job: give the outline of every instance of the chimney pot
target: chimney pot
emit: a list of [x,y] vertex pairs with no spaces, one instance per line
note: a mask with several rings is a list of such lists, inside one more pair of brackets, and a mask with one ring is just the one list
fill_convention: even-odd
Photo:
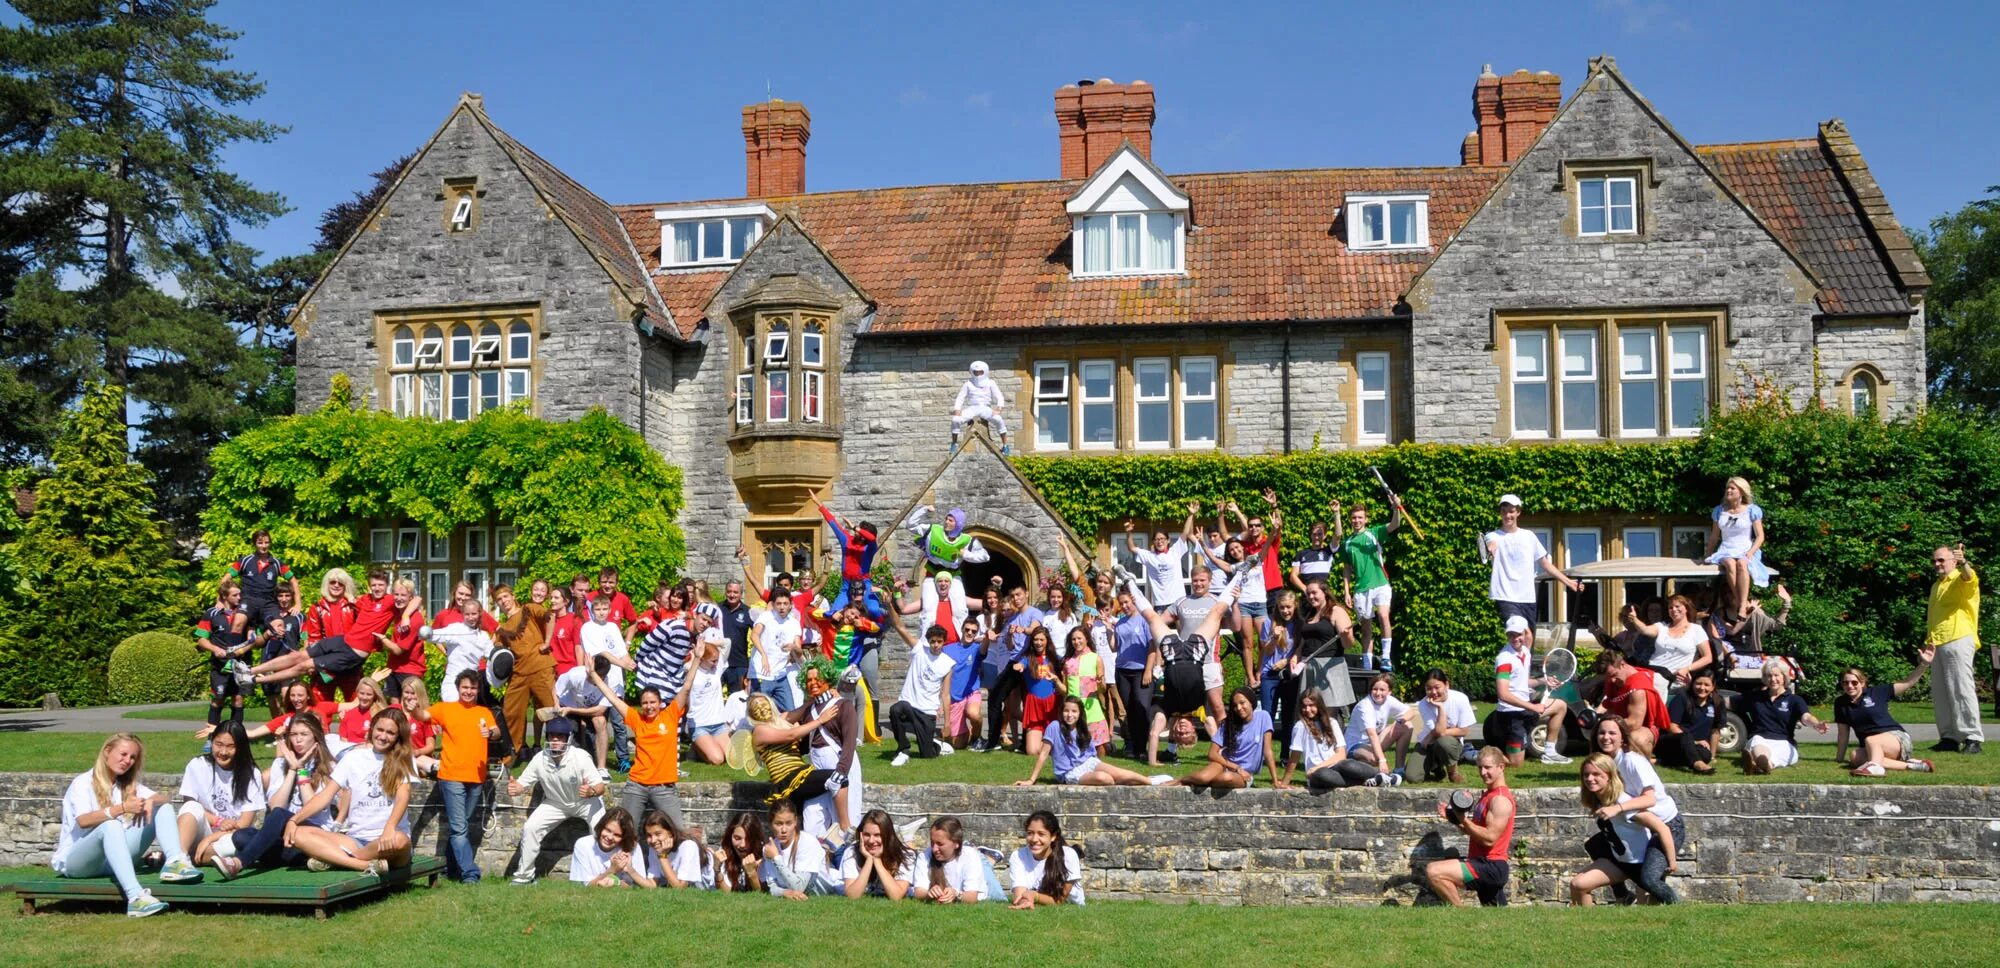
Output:
[[1462,163],[1489,165],[1511,164],[1521,156],[1554,118],[1561,102],[1561,84],[1559,76],[1547,71],[1533,72],[1522,68],[1503,78],[1494,74],[1489,63],[1476,81],[1473,96],[1473,112],[1478,129],[1461,144]]

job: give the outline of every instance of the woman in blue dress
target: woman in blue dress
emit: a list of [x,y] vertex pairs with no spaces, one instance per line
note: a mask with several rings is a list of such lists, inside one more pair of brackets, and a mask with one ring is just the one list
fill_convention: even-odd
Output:
[[1722,503],[1714,508],[1711,515],[1712,525],[1705,562],[1718,565],[1724,585],[1724,595],[1719,604],[1727,610],[1732,621],[1746,614],[1751,586],[1763,587],[1769,585],[1770,573],[1762,559],[1761,550],[1765,540],[1764,510],[1754,503],[1751,485],[1742,476],[1732,476],[1726,481]]

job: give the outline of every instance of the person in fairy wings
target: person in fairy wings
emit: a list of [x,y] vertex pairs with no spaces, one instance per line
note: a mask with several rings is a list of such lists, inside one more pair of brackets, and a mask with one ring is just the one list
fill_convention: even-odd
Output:
[[842,583],[836,597],[825,610],[829,614],[839,613],[849,602],[857,602],[870,619],[879,624],[884,614],[870,578],[874,560],[880,548],[877,530],[871,522],[862,521],[857,524],[841,519],[814,495],[813,500],[832,531],[841,550]]

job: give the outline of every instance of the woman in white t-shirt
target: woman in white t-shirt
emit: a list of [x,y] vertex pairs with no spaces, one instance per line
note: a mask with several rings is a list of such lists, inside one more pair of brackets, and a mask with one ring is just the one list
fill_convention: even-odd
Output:
[[763,860],[759,866],[764,885],[774,896],[803,901],[806,897],[836,893],[828,878],[828,859],[825,849],[816,838],[800,838],[800,810],[790,799],[783,799],[772,806],[770,821],[773,839],[762,847]]
[[[164,911],[168,906],[139,885],[134,863],[155,840],[156,831],[176,831],[175,813],[166,798],[142,784],[143,744],[133,733],[117,733],[106,739],[92,769],[73,778],[65,793],[57,844],[50,863],[58,877],[75,878],[113,877],[127,898],[127,916],[144,917]],[[171,834],[159,840],[167,860],[160,873],[162,883],[198,882],[203,876],[179,846],[178,836]]]
[[1031,814],[1024,825],[1024,845],[1013,853],[1009,866],[1012,889],[1011,908],[1029,910],[1041,906],[1069,903],[1083,906],[1085,898],[1081,883],[1082,869],[1079,855],[1063,838],[1059,821],[1052,812],[1044,810]]
[[[284,731],[263,781],[267,812],[263,825],[254,830],[242,829],[214,845],[217,855],[230,854],[245,868],[286,865],[304,861],[304,855],[295,849],[282,849],[284,829],[292,817],[321,789],[331,785],[334,760],[326,744],[323,728],[316,714],[306,711],[293,716]],[[325,828],[333,820],[328,809],[302,819],[304,824]],[[421,695],[422,683],[413,677],[405,682]]]
[[628,810],[614,805],[601,816],[590,834],[576,839],[570,858],[569,880],[594,887],[657,887],[660,872],[658,855],[640,850],[637,826]]
[[1618,765],[1610,756],[1598,752],[1586,758],[1580,771],[1582,805],[1596,816],[1609,844],[1610,856],[1599,858],[1589,867],[1577,873],[1571,881],[1571,899],[1574,906],[1594,905],[1593,891],[1608,886],[1619,888],[1627,880],[1642,884],[1645,859],[1657,847],[1667,861],[1666,872],[1677,870],[1675,839],[1671,829],[1649,811],[1625,809],[1633,798],[1626,794]]
[[1317,690],[1308,689],[1301,692],[1298,703],[1299,714],[1290,737],[1288,764],[1284,774],[1274,785],[1279,789],[1289,789],[1294,771],[1304,772],[1307,788],[1314,791],[1400,783],[1396,774],[1386,774],[1374,766],[1346,755],[1342,734],[1335,719],[1325,707]]
[[725,700],[721,669],[723,652],[726,642],[719,629],[712,627],[704,632],[704,637],[696,646],[692,681],[688,688],[687,711],[686,716],[692,733],[694,752],[704,761],[712,765],[723,765],[726,761],[726,753],[733,728]]
[[936,903],[970,903],[988,900],[1004,900],[992,892],[992,872],[985,859],[977,850],[968,850],[964,844],[962,824],[956,817],[944,816],[933,822],[930,828],[930,847],[917,856],[912,896]]
[[716,884],[713,858],[701,845],[701,827],[692,825],[685,833],[675,829],[666,815],[658,811],[648,811],[641,823],[647,848],[648,873],[656,882],[651,886],[669,888],[713,889]]
[[[193,758],[184,769],[176,799],[180,804],[177,827],[182,848],[198,866],[213,862],[225,880],[235,877],[243,865],[235,856],[230,835],[239,830],[255,830],[257,817],[267,806],[259,774],[242,721],[232,720],[220,724],[211,736],[210,752]],[[225,840],[229,845],[216,849]]]
[[1352,708],[1345,734],[1348,755],[1384,770],[1389,769],[1388,749],[1394,747],[1396,770],[1402,770],[1408,745],[1414,734],[1409,720],[1416,719],[1416,711],[1392,696],[1393,679],[1388,673],[1379,673],[1371,682],[1369,693]]
[[[309,856],[308,867],[317,870],[333,867],[379,874],[391,867],[408,867],[412,852],[408,808],[414,769],[410,724],[404,711],[391,707],[375,714],[370,723],[368,747],[351,749],[337,762],[328,785],[306,802],[286,824],[285,846],[297,848]],[[342,790],[348,794],[344,834],[302,824],[302,820],[328,808]]]
[[1616,766],[1625,798],[1599,805],[1595,810],[1596,820],[1611,821],[1644,811],[1655,817],[1673,834],[1663,842],[1657,838],[1647,850],[1634,878],[1640,886],[1662,903],[1676,903],[1678,895],[1666,882],[1666,874],[1676,866],[1676,859],[1668,850],[1672,843],[1685,842],[1685,827],[1675,800],[1667,790],[1650,760],[1630,748],[1630,728],[1624,719],[1613,715],[1600,720],[1593,735],[1596,751],[1611,759]]
[[845,895],[850,898],[881,896],[900,901],[911,891],[913,855],[902,842],[894,827],[892,817],[885,810],[875,809],[867,812],[856,829],[855,841],[841,863],[839,874]]
[[1658,624],[1646,624],[1638,618],[1636,610],[1629,607],[1621,611],[1622,623],[1637,636],[1652,636],[1655,646],[1646,664],[1660,677],[1658,690],[1663,700],[1685,687],[1694,673],[1714,664],[1714,652],[1707,633],[1694,619],[1694,606],[1688,597],[1676,594],[1667,600],[1666,621]]

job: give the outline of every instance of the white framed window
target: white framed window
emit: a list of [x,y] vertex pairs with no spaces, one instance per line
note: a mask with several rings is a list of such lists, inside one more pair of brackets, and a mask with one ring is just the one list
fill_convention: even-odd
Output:
[[[1602,558],[1602,529],[1593,528],[1566,528],[1563,532],[1563,560],[1561,567],[1567,569],[1595,562]],[[1565,592],[1567,620],[1575,622],[1594,618],[1601,621],[1601,585],[1597,583],[1586,583],[1584,592]]]
[[488,322],[482,325],[473,347],[473,357],[476,362],[498,362],[502,348],[502,331],[497,323]]
[[1637,233],[1637,179],[1630,176],[1601,176],[1577,179],[1577,222],[1579,235],[1598,236]]
[[787,362],[789,351],[789,324],[781,321],[771,323],[766,334],[763,349],[763,360],[768,365],[781,365]]
[[421,416],[432,419],[441,419],[443,415],[444,397],[444,375],[440,373],[418,373],[419,412]]
[[422,366],[434,366],[442,363],[444,343],[434,326],[427,331],[425,336],[416,349],[414,364]]
[[1620,436],[1653,436],[1659,433],[1659,375],[1657,349],[1658,327],[1649,324],[1619,327],[1620,352]]
[[763,204],[655,211],[655,218],[661,223],[662,241],[662,267],[667,268],[727,265],[740,261],[761,236],[765,228],[774,218],[773,211]]
[[1848,391],[1848,405],[1851,413],[1857,415],[1866,415],[1876,410],[1878,406],[1878,381],[1869,371],[1856,369],[1850,377]]
[[1510,333],[1513,426],[1516,437],[1547,437],[1550,433],[1550,408],[1548,354],[1549,336],[1547,330],[1523,330]]
[[465,541],[466,559],[473,561],[485,561],[491,557],[491,534],[486,527],[469,527],[465,529]]
[[736,423],[740,426],[750,425],[754,420],[753,408],[755,375],[746,371],[737,375],[735,395],[735,411]]
[[504,586],[514,590],[518,594],[525,596],[525,591],[519,588],[519,574],[517,570],[511,569],[495,569],[494,574],[494,587],[498,588]]
[[1673,546],[1673,557],[1696,560],[1706,557],[1709,528],[1698,526],[1674,527],[1672,532]]
[[465,324],[458,324],[452,328],[450,344],[450,364],[455,365],[470,365],[473,359],[474,337],[472,328]]
[[519,530],[512,526],[498,526],[493,529],[494,556],[495,560],[506,561],[519,561],[514,552],[514,544]]
[[392,333],[392,367],[399,368],[415,366],[416,344],[415,338],[409,326],[398,326]]
[[452,583],[450,570],[434,569],[426,572],[424,587],[426,600],[426,610],[433,615],[451,601]]
[[1348,248],[1358,250],[1422,249],[1428,247],[1428,196],[1420,194],[1350,196],[1347,203]]
[[1677,327],[1668,329],[1669,353],[1669,432],[1674,435],[1697,435],[1709,405],[1708,329],[1704,327]]
[[397,533],[395,560],[399,562],[415,561],[419,558],[421,543],[421,531],[416,528],[400,528]]
[[1660,528],[1626,528],[1621,531],[1626,557],[1657,557],[1662,555],[1662,534]]
[[1172,445],[1172,361],[1165,357],[1135,359],[1132,364],[1134,392],[1134,442],[1138,448],[1164,448]]
[[1358,352],[1355,359],[1357,411],[1356,440],[1366,443],[1385,443],[1390,437],[1390,353],[1381,351]]
[[369,541],[370,561],[374,563],[386,563],[394,560],[395,548],[395,533],[393,529],[385,528],[378,528],[370,530]]
[[432,532],[426,534],[426,558],[430,561],[449,561],[451,544],[449,533],[440,534]]
[[528,398],[531,394],[531,370],[524,368],[512,368],[504,371],[504,402],[511,403]]
[[1560,434],[1565,437],[1590,437],[1599,435],[1598,333],[1596,329],[1567,328],[1559,331],[1561,350],[1561,369],[1559,377],[1561,388]]
[[522,319],[509,324],[507,332],[507,346],[506,357],[509,363],[520,363],[529,361],[532,356],[532,330],[530,324]]
[[819,423],[824,421],[822,401],[824,373],[818,370],[807,370],[802,373],[801,398],[801,418],[808,422]]
[[789,370],[776,370],[765,373],[767,409],[765,418],[767,422],[781,422],[789,419]]
[[801,330],[800,352],[802,365],[809,367],[824,367],[823,347],[824,343],[824,330],[819,324],[809,322]]
[[473,415],[473,401],[472,394],[473,374],[469,372],[454,372],[449,374],[450,386],[449,406],[447,411],[449,419],[456,421],[470,420]]
[[1096,214],[1075,219],[1074,243],[1077,247],[1076,275],[1120,275],[1177,273],[1183,271],[1182,215],[1176,211]]
[[503,375],[500,371],[486,370],[476,372],[479,389],[479,412],[494,409],[500,406],[502,399],[502,379]]
[[488,602],[490,598],[491,587],[489,573],[485,568],[470,568],[463,571],[462,580],[469,584],[474,591],[474,596],[482,602]]
[[1182,409],[1181,442],[1183,447],[1213,446],[1217,443],[1219,422],[1217,385],[1218,381],[1217,358],[1205,356],[1181,357],[1180,365]]
[[391,411],[394,416],[401,417],[415,416],[416,411],[416,385],[415,374],[399,373],[391,376]]
[[1035,407],[1036,445],[1038,449],[1066,449],[1070,448],[1072,413],[1070,399],[1068,363],[1059,361],[1035,363]]
[[471,228],[473,199],[471,194],[462,194],[457,200],[450,220],[452,231],[457,232]]
[[1089,449],[1108,449],[1116,446],[1116,415],[1115,392],[1117,372],[1115,362],[1108,360],[1086,360],[1079,364],[1078,376],[1081,399],[1081,429],[1078,447]]

